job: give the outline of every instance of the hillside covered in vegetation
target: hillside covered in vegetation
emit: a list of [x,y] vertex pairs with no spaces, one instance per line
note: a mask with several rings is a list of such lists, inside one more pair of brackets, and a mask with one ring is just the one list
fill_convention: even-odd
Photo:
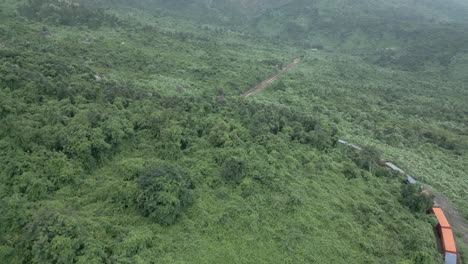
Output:
[[159,18],[168,16],[203,24],[209,24],[260,36],[276,43],[284,43],[305,49],[317,48],[329,51],[337,51],[362,57],[369,63],[407,71],[425,71],[450,78],[459,77],[468,78],[459,70],[468,68],[468,54],[466,29],[468,8],[466,1],[457,0],[445,1],[432,1],[428,0],[410,1],[399,0],[387,1],[354,0],[350,1],[304,0],[253,0],[210,1],[200,0],[147,0],[133,1],[123,0],[111,1],[102,0],[89,2],[96,3],[104,8],[119,8],[123,11],[128,11],[129,7],[150,11],[151,15]]
[[[19,1],[6,0],[0,3],[0,260],[4,263],[413,263],[443,263],[433,235],[434,218],[424,213],[431,205],[431,197],[419,193],[419,186],[404,185],[404,177],[376,165],[381,158],[393,160],[428,188],[445,196],[466,219],[468,190],[468,95],[466,70],[468,66],[466,8],[453,0],[442,8],[418,0],[410,9],[401,7],[401,1],[386,1],[374,9],[364,9],[366,1],[358,1],[351,10],[340,1],[216,1],[35,0]],[[239,96],[300,56],[305,56],[301,63],[259,93],[245,99]],[[361,153],[338,145],[341,138],[365,147]],[[455,237],[465,260],[468,256],[462,232]],[[381,17],[390,10],[394,17]],[[342,15],[340,7],[350,11]]]

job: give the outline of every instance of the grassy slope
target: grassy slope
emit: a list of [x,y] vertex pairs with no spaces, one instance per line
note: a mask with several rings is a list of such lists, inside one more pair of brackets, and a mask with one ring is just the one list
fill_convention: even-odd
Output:
[[[466,134],[466,114],[461,114],[461,119],[450,121],[437,119],[437,105],[444,104],[445,99],[454,106],[452,113],[446,108],[444,115],[455,117],[457,112],[466,113],[466,107],[464,103],[468,98],[463,83],[440,83],[433,79],[427,88],[428,83],[420,81],[420,77],[406,72],[397,72],[381,68],[370,67],[357,58],[346,58],[342,56],[331,56],[319,53],[309,54],[304,62],[290,73],[290,79],[286,76],[281,80],[286,88],[278,91],[274,85],[257,95],[255,99],[265,102],[276,102],[282,105],[292,105],[300,111],[315,111],[327,113],[331,115],[338,113],[340,122],[339,126],[343,138],[360,145],[370,145],[379,148],[386,158],[393,161],[428,187],[443,193],[458,209],[466,218],[468,210],[466,202],[468,182],[466,176],[466,153],[459,155],[434,145],[431,140],[421,141],[421,135],[413,132],[422,130],[443,131],[457,137],[456,144],[462,144],[467,141]],[[433,108],[434,113],[426,113],[416,110],[425,104],[426,110]],[[342,76],[338,79],[329,77],[337,74]],[[460,238],[457,243],[464,245]],[[446,90],[442,90],[443,85]]]
[[[457,43],[464,43],[464,25],[455,26],[433,25],[425,23],[429,17],[441,21],[446,20],[442,12],[435,12],[429,4],[429,9],[417,8],[411,12],[423,12],[418,16],[408,18],[418,22],[403,30],[407,36],[416,35],[406,40],[387,39],[380,37],[371,49],[379,45],[383,47],[397,45],[408,54],[402,55],[392,54],[394,58],[399,56],[410,57],[414,62],[425,63],[429,60],[444,60],[459,53],[457,61],[453,59],[445,68],[436,68],[425,67],[429,74],[415,74],[371,66],[357,58],[347,56],[308,52],[306,61],[292,75],[290,80],[285,79],[286,91],[277,91],[267,90],[261,97],[267,97],[266,103],[279,102],[284,105],[291,106],[300,111],[324,114],[341,120],[340,128],[345,138],[354,139],[358,143],[376,146],[386,154],[388,158],[396,162],[425,184],[444,194],[466,216],[468,212],[464,199],[467,195],[466,164],[466,126],[467,111],[465,103],[468,99],[465,77],[456,73],[466,68],[463,58],[463,49],[457,48]],[[455,145],[461,145],[455,153],[422,136],[421,130],[451,138]],[[304,54],[302,50],[283,47],[274,50],[274,54],[282,54],[283,61],[290,54]],[[350,42],[351,48],[359,47],[367,37],[372,39],[372,30],[357,35],[358,46]],[[280,17],[273,17],[281,28],[281,15],[288,15],[288,9],[283,6],[278,10]],[[441,30],[458,37],[452,40],[439,34]],[[414,53],[417,48],[419,53],[432,54],[436,56],[423,58]],[[432,44],[428,47],[420,44],[429,42],[421,39],[430,35]],[[317,5],[324,10],[337,11],[324,6]],[[369,60],[369,49],[362,54]],[[440,76],[434,71],[442,71],[445,75]],[[444,47],[447,52],[440,52],[439,47]],[[291,5],[291,13],[295,11],[295,6]],[[188,27],[187,31],[193,31],[194,27]],[[397,64],[406,62],[397,59]],[[234,39],[229,39],[228,43],[232,43]],[[362,27],[369,23],[364,21]],[[261,33],[269,31],[260,29]],[[449,45],[439,42],[446,41]]]
[[[287,88],[279,91],[272,86],[259,96],[268,101],[277,101],[281,103],[293,105],[303,111],[316,111],[319,107],[323,113],[338,113],[342,122],[340,127],[345,137],[359,139],[361,144],[375,144],[379,141],[385,143],[389,158],[405,161],[401,166],[409,168],[413,174],[418,174],[431,185],[435,185],[454,201],[463,212],[467,212],[463,199],[466,195],[466,183],[463,170],[466,166],[463,157],[467,154],[462,152],[458,155],[452,152],[434,146],[434,142],[421,142],[420,135],[407,134],[402,130],[425,129],[446,132],[457,137],[457,145],[467,140],[463,134],[466,129],[466,107],[464,103],[468,95],[463,83],[449,83],[431,79],[423,83],[418,75],[369,66],[359,59],[340,55],[330,55],[319,52],[309,54],[304,62],[288,76],[281,80]],[[392,129],[397,133],[389,134],[386,129]],[[413,153],[411,160],[406,155]],[[448,101],[453,107],[447,108]],[[433,153],[428,153],[426,149],[431,149]],[[398,154],[398,148],[404,152]],[[397,156],[406,152],[405,156]],[[438,112],[439,108],[446,110]],[[453,120],[448,122],[447,117]],[[368,140],[374,138],[373,142]]]
[[272,41],[280,40],[299,47],[308,48],[322,44],[327,50],[334,50],[363,57],[366,61],[377,65],[412,71],[425,71],[438,75],[466,79],[459,71],[468,69],[466,58],[468,51],[465,44],[468,40],[466,15],[468,11],[466,4],[443,1],[419,1],[415,2],[401,1],[371,1],[366,0],[356,1],[275,1],[271,2],[261,1],[247,1],[247,9],[237,1],[209,3],[205,1],[163,1],[159,4],[151,4],[141,0],[139,6],[151,6],[146,9],[157,8],[156,16],[174,16],[180,19],[187,19],[207,24],[213,24],[227,28],[233,28],[268,38]]

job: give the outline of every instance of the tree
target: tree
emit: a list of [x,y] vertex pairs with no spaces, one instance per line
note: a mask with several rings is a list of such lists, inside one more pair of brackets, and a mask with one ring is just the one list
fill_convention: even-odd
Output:
[[28,252],[23,261],[25,263],[52,263],[56,264],[67,263],[84,263],[80,259],[85,259],[90,261],[85,263],[103,263],[105,255],[102,245],[92,238],[85,225],[80,219],[70,214],[70,212],[60,212],[56,209],[44,208],[37,213],[25,227],[20,242],[17,244]]
[[233,182],[237,184],[241,183],[245,176],[246,175],[245,162],[241,160],[233,158],[230,158],[226,160],[225,161],[222,168],[221,174],[225,180],[229,182]]
[[360,170],[356,167],[356,165],[351,162],[348,162],[344,164],[343,169],[343,173],[346,178],[351,179],[358,178],[361,174]]
[[378,177],[389,178],[393,176],[396,172],[395,172],[392,170],[391,169],[378,166],[374,166],[373,173],[374,175]]
[[372,147],[365,147],[360,151],[358,156],[356,160],[355,161],[358,166],[362,168],[368,169],[369,172],[372,172],[372,165],[380,161],[380,154],[378,150]]
[[403,184],[401,192],[402,197],[401,200],[402,204],[406,206],[412,210],[416,212],[425,212],[433,206],[433,201],[434,195],[429,195],[425,193],[420,192],[420,187],[416,184]]
[[138,185],[139,193],[137,197],[138,204],[144,215],[153,219],[163,225],[170,225],[174,223],[176,219],[182,212],[183,208],[189,204],[191,198],[189,189],[191,188],[191,182],[184,172],[169,163],[158,163],[144,170],[138,181]]
[[145,160],[140,158],[130,158],[121,161],[117,164],[116,169],[120,174],[123,179],[128,180],[132,180],[132,181],[141,175],[142,171],[144,170]]

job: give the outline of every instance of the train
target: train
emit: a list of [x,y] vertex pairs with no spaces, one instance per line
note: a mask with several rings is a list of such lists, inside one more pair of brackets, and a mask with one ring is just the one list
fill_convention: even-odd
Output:
[[438,221],[437,227],[436,225],[437,232],[441,240],[442,249],[444,256],[445,264],[457,264],[457,251],[454,237],[452,229],[449,223],[444,214],[443,210],[436,204],[429,211],[434,214]]
[[[436,227],[438,237],[440,238],[442,248],[442,252],[444,256],[444,264],[457,264],[458,259],[458,255],[455,241],[453,231],[443,211],[440,207],[437,202],[434,201],[433,207],[427,213],[433,213],[437,219],[438,223]],[[406,183],[411,184],[415,184],[416,180],[412,177],[408,175],[401,169],[392,163],[388,161],[384,160],[380,160],[377,164],[382,167],[385,167],[407,176]],[[344,140],[339,139],[338,143],[345,145],[359,151],[363,150],[363,148],[350,143]],[[429,195],[429,192],[423,189],[421,192]]]

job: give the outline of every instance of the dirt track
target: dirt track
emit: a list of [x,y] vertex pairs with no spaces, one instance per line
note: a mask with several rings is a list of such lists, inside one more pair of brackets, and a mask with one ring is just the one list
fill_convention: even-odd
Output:
[[277,73],[273,75],[255,87],[246,92],[242,95],[245,99],[246,98],[251,95],[256,93],[275,80],[282,74],[289,70],[298,64],[302,59],[302,57],[300,57],[295,60],[289,65]]
[[463,234],[462,235],[462,239],[465,245],[468,245],[468,223],[463,216],[459,214],[456,210],[444,197],[437,193],[436,192],[427,190],[429,193],[435,196],[434,200],[442,209],[450,224],[454,230],[455,232]]
[[[456,233],[461,233],[463,242],[466,245],[468,245],[468,223],[462,215],[456,211],[456,209],[441,195],[433,191],[427,190],[426,191],[431,194],[435,196],[434,200],[442,209],[449,222],[453,228]],[[303,57],[300,57],[295,60],[289,65],[267,79],[255,87],[249,90],[242,95],[245,98],[258,92],[278,78],[282,74],[289,70],[295,66],[301,61]],[[458,264],[462,264],[460,254],[458,254]]]

